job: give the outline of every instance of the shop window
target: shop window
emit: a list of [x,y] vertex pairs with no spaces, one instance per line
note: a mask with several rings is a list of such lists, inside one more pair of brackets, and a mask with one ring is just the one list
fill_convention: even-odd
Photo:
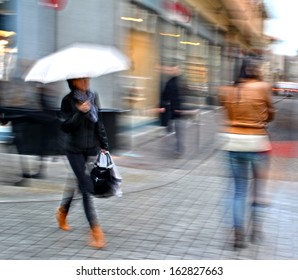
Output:
[[137,5],[130,3],[123,3],[122,7],[122,11],[121,22],[124,27],[130,28],[139,31],[143,31],[149,33],[155,33],[156,31],[157,15],[153,13],[148,10],[143,9]]
[[5,81],[6,81],[10,80],[12,72],[14,69],[16,65],[17,55],[17,50],[15,46],[15,32],[11,32],[2,30],[0,30],[0,80]]
[[183,65],[186,58],[187,45],[181,44],[181,41],[186,41],[185,29],[179,26],[171,24],[163,21],[160,25],[159,33],[160,37],[161,53],[161,58],[162,64],[169,65],[174,63],[178,63]]
[[196,35],[189,35],[188,40],[188,44],[187,57],[185,65],[185,71],[189,87],[192,91],[192,94],[196,96],[205,95],[208,93],[209,70],[208,69],[208,56],[209,52],[208,47],[208,42],[200,37]]

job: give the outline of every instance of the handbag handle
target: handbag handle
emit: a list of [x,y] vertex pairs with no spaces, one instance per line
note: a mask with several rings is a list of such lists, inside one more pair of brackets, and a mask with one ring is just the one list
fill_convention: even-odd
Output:
[[99,162],[100,164],[100,158],[102,154],[106,156],[107,160],[107,166],[106,166],[107,168],[111,167],[113,163],[112,162],[111,156],[110,156],[109,152],[104,153],[100,152],[98,155],[98,157],[96,161],[96,165],[98,165]]

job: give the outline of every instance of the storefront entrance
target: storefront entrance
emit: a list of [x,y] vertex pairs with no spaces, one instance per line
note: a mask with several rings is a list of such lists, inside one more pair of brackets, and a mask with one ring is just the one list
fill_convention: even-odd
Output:
[[152,109],[157,107],[159,104],[159,75],[157,68],[159,55],[158,50],[158,46],[155,39],[155,35],[153,34],[135,30],[131,30],[129,37],[127,39],[127,55],[131,60],[132,66],[129,75],[124,77],[124,82],[125,94],[123,98],[123,107],[130,110],[135,122],[144,122],[152,120],[156,115],[152,114]]

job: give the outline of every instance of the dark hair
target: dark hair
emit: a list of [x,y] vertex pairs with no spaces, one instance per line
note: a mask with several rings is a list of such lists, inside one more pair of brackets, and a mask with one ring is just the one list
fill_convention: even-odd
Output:
[[254,58],[245,58],[243,61],[242,65],[240,70],[239,79],[260,79],[260,61]]
[[69,88],[71,91],[75,90],[75,88],[73,84],[73,79],[68,79],[67,81]]

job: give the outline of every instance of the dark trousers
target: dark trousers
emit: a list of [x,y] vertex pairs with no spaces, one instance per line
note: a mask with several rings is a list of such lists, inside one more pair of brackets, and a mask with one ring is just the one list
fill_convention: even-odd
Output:
[[[90,193],[92,186],[92,180],[89,174],[89,169],[87,174],[86,171],[86,166],[89,160],[89,156],[87,152],[77,153],[73,153],[67,152],[66,154],[71,167],[77,179],[79,191],[81,192],[82,196],[84,210],[85,214],[91,228],[98,225],[95,209],[93,203],[93,198]],[[75,193],[75,186],[66,186],[62,200],[61,205],[68,213],[73,198]]]

